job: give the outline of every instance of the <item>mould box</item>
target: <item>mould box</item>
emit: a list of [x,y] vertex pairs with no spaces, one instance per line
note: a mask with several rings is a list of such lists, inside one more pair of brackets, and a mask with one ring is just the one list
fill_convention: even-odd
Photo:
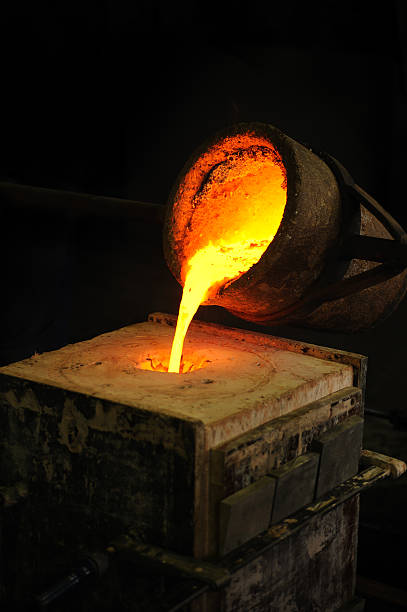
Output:
[[[70,505],[73,525],[83,513],[91,517],[92,531],[105,541],[134,525],[146,541],[199,557],[211,556],[218,551],[216,509],[220,499],[261,478],[271,470],[307,451],[315,434],[325,431],[345,416],[362,410],[360,389],[363,385],[363,360],[360,356],[213,324],[193,322],[187,337],[184,354],[204,366],[185,374],[171,374],[140,369],[140,362],[170,350],[176,317],[159,313],[151,316],[147,322],[136,324],[0,368],[2,415],[2,482],[7,485],[22,481],[43,494],[43,502],[57,507]],[[233,462],[236,452],[229,450],[225,464],[223,449],[264,426],[270,426],[268,449],[253,446],[252,469],[243,476]],[[328,399],[339,394],[334,406]],[[232,478],[228,471],[237,472]]]

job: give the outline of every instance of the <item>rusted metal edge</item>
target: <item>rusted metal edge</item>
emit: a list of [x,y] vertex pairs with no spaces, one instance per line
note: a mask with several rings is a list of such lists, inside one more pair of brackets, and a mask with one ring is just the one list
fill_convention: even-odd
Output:
[[[368,451],[362,451],[362,460],[368,467],[332,490],[322,497],[291,515],[216,562],[206,561],[178,554],[160,547],[141,543],[136,530],[131,530],[126,534],[111,543],[107,550],[110,555],[117,555],[130,561],[150,567],[159,572],[191,578],[209,584],[211,588],[216,590],[228,585],[232,575],[282,541],[302,529],[317,516],[321,516],[385,478],[396,472],[395,462],[406,465],[398,460]],[[399,464],[397,473],[401,476],[401,468]],[[376,465],[378,461],[382,461],[382,466]]]

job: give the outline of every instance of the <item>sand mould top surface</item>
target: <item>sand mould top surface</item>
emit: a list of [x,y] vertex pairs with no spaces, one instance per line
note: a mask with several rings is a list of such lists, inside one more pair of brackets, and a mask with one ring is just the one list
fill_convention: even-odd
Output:
[[350,366],[279,349],[271,346],[268,337],[242,330],[225,330],[220,326],[194,322],[187,336],[184,353],[188,357],[204,361],[203,368],[184,374],[172,374],[142,370],[136,366],[149,355],[169,353],[174,331],[167,319],[160,323],[151,321],[132,325],[96,337],[90,340],[71,345],[0,368],[2,373],[82,393],[106,400],[158,413],[169,414],[184,419],[199,421],[209,426],[225,419],[225,427],[233,427],[232,422],[237,417],[240,422],[238,429],[245,430],[279,416],[344,387],[352,386],[353,372]]

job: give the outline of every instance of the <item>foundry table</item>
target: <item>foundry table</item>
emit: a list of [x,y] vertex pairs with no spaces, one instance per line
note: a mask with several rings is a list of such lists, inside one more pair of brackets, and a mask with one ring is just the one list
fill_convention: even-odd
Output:
[[[196,321],[192,324],[185,346],[185,356],[198,368],[182,375],[146,370],[144,365],[169,351],[176,317],[154,313],[149,320],[0,368],[2,436],[1,484],[16,499],[8,499],[20,521],[14,541],[7,535],[3,552],[13,570],[5,573],[11,584],[3,584],[4,601],[17,601],[21,593],[33,590],[40,571],[49,576],[55,564],[60,567],[81,550],[104,550],[107,556],[197,579],[204,585],[192,605],[192,610],[301,610],[337,610],[354,597],[359,491],[391,473],[396,476],[406,468],[402,463],[362,452],[367,469],[357,474],[361,456],[366,358],[352,353]],[[140,607],[143,578],[138,578],[137,594],[128,583],[129,569],[125,579],[107,574],[103,587],[92,592],[91,609],[148,610]],[[11,529],[12,519],[6,510],[3,519],[5,530]],[[147,600],[151,580],[145,577]]]

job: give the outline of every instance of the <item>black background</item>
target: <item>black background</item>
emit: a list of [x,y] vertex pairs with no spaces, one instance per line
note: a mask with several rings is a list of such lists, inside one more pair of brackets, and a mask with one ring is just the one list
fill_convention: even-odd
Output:
[[[216,130],[236,121],[266,121],[296,139],[309,143],[339,159],[359,183],[406,226],[405,147],[407,132],[407,14],[405,2],[395,0],[382,3],[340,1],[310,2],[205,2],[177,3],[150,1],[134,2],[131,8],[113,0],[94,3],[34,3],[3,8],[0,29],[2,51],[0,159],[0,181],[132,199],[164,204],[175,177],[195,147]],[[72,227],[56,214],[2,207],[2,303],[5,313],[0,323],[1,363],[7,363],[146,318],[137,306],[143,258],[163,266],[160,242],[152,243],[135,266],[128,243],[137,239],[137,230],[112,220],[107,225],[93,213]],[[369,355],[368,408],[404,413],[404,385],[407,335],[406,324],[407,305],[405,300],[391,319],[372,331],[350,337],[299,330],[280,329],[286,335],[364,353]],[[159,294],[153,280],[143,279],[143,293],[150,292],[156,310],[175,312],[180,291],[174,280],[167,293]]]
[[134,2],[132,10],[114,2],[100,2],[92,10],[87,2],[78,6],[63,2],[2,14],[2,99],[1,178],[29,184],[133,198],[163,203],[179,169],[194,148],[212,132],[234,121],[256,120],[270,122],[294,138],[305,141],[336,156],[352,172],[358,182],[394,211],[404,169],[402,153],[406,87],[405,48],[405,11],[401,2],[389,2],[384,6],[347,2],[257,2],[253,3],[225,2],[166,3]]
[[[4,10],[1,22],[2,67],[0,180],[55,189],[119,197],[164,204],[176,176],[195,147],[216,130],[237,121],[266,121],[290,135],[334,156],[346,166],[357,182],[406,226],[405,165],[407,69],[406,57],[407,21],[405,2],[393,1],[382,6],[361,2],[217,2],[174,3],[137,1],[130,8],[117,2],[37,4]],[[0,362],[7,363],[146,318],[146,295],[150,300],[149,308],[176,313],[181,290],[168,272],[161,294],[155,278],[143,277],[143,261],[164,267],[160,239],[140,250],[140,230],[118,217],[107,222],[90,210],[74,223],[65,216],[26,207],[5,207],[2,219],[3,307]],[[407,333],[403,305],[387,323],[365,334],[348,336],[277,330],[289,335],[370,355],[369,399],[383,410],[401,406]],[[204,318],[223,319],[215,310],[201,309]]]

